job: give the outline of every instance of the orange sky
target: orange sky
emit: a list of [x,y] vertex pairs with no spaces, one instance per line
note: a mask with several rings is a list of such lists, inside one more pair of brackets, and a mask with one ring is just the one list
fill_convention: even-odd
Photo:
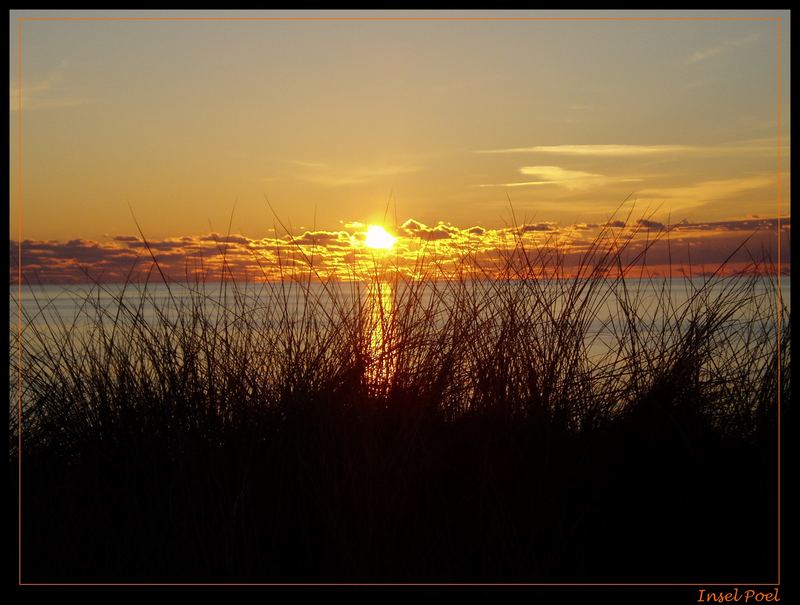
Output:
[[[62,262],[74,266],[91,258],[116,276],[121,261],[136,251],[134,213],[146,237],[177,257],[210,247],[209,233],[235,233],[243,242],[231,244],[242,266],[257,267],[244,257],[274,236],[279,221],[297,238],[316,231],[325,242],[317,254],[336,271],[344,270],[348,255],[359,254],[362,225],[381,223],[400,238],[394,253],[407,257],[424,241],[450,258],[468,248],[496,251],[508,225],[550,225],[525,237],[544,234],[569,247],[604,223],[627,196],[637,209],[633,216],[668,225],[684,222],[705,226],[682,231],[712,258],[720,242],[742,231],[718,226],[789,215],[789,14],[785,11],[741,11],[742,21],[154,21],[23,21],[20,42],[16,18],[57,16],[64,13],[19,11],[11,13],[11,241],[28,240],[30,266],[51,272]],[[502,16],[578,16],[582,14],[527,11]],[[252,12],[249,16],[294,16],[299,13]],[[588,16],[636,16],[641,13],[594,13]],[[664,16],[719,16],[709,13],[669,13]],[[172,13],[138,11],[137,16],[167,16]],[[74,16],[105,16],[109,11],[70,14]],[[499,13],[484,11],[469,16],[497,17]],[[360,12],[350,16],[401,14]],[[454,18],[468,13],[440,12]]]

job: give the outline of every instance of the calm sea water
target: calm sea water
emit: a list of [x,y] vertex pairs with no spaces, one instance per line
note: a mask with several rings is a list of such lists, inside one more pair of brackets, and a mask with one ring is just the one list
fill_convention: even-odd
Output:
[[[88,333],[100,321],[109,326],[119,317],[120,301],[124,303],[123,318],[135,312],[147,322],[155,323],[165,317],[169,322],[200,307],[206,317],[215,318],[246,309],[247,318],[257,319],[260,326],[272,326],[277,329],[306,321],[312,314],[319,321],[337,321],[360,310],[366,318],[372,347],[380,348],[394,311],[404,314],[418,312],[420,320],[444,324],[453,313],[460,295],[466,300],[479,303],[478,316],[501,313],[514,305],[545,326],[553,319],[535,302],[537,296],[549,300],[556,317],[567,306],[586,299],[587,293],[570,300],[566,282],[541,282],[535,285],[516,282],[468,282],[460,293],[441,282],[432,282],[420,289],[399,286],[394,290],[386,284],[378,288],[356,283],[298,285],[274,283],[252,284],[242,287],[209,283],[200,290],[193,284],[104,284],[102,288],[84,285],[55,285],[23,286],[20,299],[15,285],[10,287],[10,329],[12,344],[17,338],[19,308],[24,347],[29,350],[45,339],[70,331],[76,335]],[[624,300],[635,310],[642,328],[658,330],[665,316],[684,309],[703,283],[702,279],[659,281],[628,279],[612,288],[604,285],[592,295],[593,304],[585,334],[592,355],[603,355],[614,349],[614,334],[623,328]],[[715,280],[704,292],[703,299],[724,301],[736,311],[726,320],[725,329],[735,332],[740,326],[757,324],[761,331],[774,331],[777,325],[778,299],[774,281],[757,279],[746,297],[727,278]],[[781,277],[780,291],[784,309],[790,309],[790,279]]]

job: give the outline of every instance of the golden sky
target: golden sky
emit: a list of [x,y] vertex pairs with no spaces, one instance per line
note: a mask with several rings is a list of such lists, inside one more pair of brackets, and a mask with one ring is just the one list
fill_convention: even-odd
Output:
[[[252,241],[271,237],[279,219],[297,237],[306,232],[358,232],[348,225],[381,223],[398,236],[409,220],[433,229],[441,223],[465,233],[474,226],[493,233],[510,225],[512,206],[517,224],[551,224],[565,233],[582,224],[603,225],[626,196],[654,222],[704,224],[778,217],[789,215],[789,15],[787,11],[725,11],[724,16],[768,19],[712,21],[350,20],[214,21],[22,21],[19,43],[17,18],[63,16],[64,12],[16,11],[10,19],[11,240],[18,240],[19,140],[22,144],[22,240],[53,244],[80,240],[110,249],[137,233],[132,210],[146,236],[156,241],[198,240],[213,233],[233,233]],[[668,13],[447,12],[425,13],[427,17],[721,16],[714,12]],[[75,16],[331,16],[327,12],[183,12],[71,12]],[[335,16],[416,16],[414,12],[349,12]],[[22,48],[20,81],[17,50]]]

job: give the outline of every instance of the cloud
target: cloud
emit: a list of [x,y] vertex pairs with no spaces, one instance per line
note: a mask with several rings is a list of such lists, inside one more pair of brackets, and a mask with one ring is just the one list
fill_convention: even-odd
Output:
[[777,187],[776,177],[771,174],[764,174],[730,179],[702,181],[690,185],[647,189],[637,193],[640,200],[654,200],[666,202],[672,210],[683,209],[701,206],[711,202],[727,199],[743,193]]
[[306,231],[300,236],[291,238],[292,243],[301,245],[331,247],[350,247],[351,243],[351,237],[349,233],[345,231]]
[[[363,245],[364,225],[331,231],[304,231],[300,234],[255,238],[240,234],[225,236],[215,233],[148,240],[150,252],[138,237],[119,235],[102,242],[78,238],[69,241],[27,240],[22,241],[22,267],[25,277],[35,283],[85,283],[94,279],[106,282],[153,279],[153,252],[162,272],[171,279],[181,281],[199,276],[218,280],[223,270],[237,279],[278,280],[287,268],[300,273],[309,271],[308,263],[312,258],[315,269],[342,279],[349,279],[360,270],[368,270],[375,258]],[[775,218],[753,218],[696,223],[686,220],[668,225],[649,217],[627,222],[613,218],[603,224],[583,223],[561,226],[553,222],[538,222],[494,229],[480,226],[460,227],[443,221],[432,227],[410,218],[397,228],[398,242],[392,253],[392,263],[411,276],[419,267],[419,252],[426,247],[435,247],[438,271],[445,271],[449,260],[453,267],[462,266],[465,256],[488,267],[497,267],[510,247],[523,240],[527,251],[538,254],[556,249],[563,258],[565,268],[574,267],[589,249],[613,227],[611,238],[618,240],[621,233],[630,234],[629,251],[632,256],[648,244],[648,266],[661,271],[671,261],[684,267],[719,264],[749,236],[748,248],[758,257],[761,250],[770,250],[774,259],[779,220]],[[779,221],[783,232],[781,256],[785,268],[789,266],[789,230],[791,222],[788,217]],[[17,274],[17,242],[10,242],[10,278],[13,284]],[[749,253],[744,249],[735,259],[740,267],[750,261]],[[668,233],[672,250],[666,246]]]
[[734,49],[753,42],[759,38],[758,34],[751,34],[741,38],[723,41],[717,45],[696,51],[689,56],[686,60],[686,64],[694,64],[722,54]]
[[200,241],[211,241],[223,243],[230,243],[247,244],[250,240],[242,236],[236,235],[222,235],[216,232],[209,233],[211,234],[200,237]]
[[599,180],[607,180],[603,175],[583,171],[569,170],[556,166],[527,166],[519,168],[519,172],[524,175],[536,177],[541,180],[536,184],[558,184],[571,188],[584,187],[590,184],[595,183]]
[[[713,145],[692,145],[660,144],[645,145],[631,144],[580,144],[546,145],[482,150],[474,151],[481,154],[530,154],[534,153],[581,157],[643,157],[673,155],[745,155],[777,152],[777,139],[757,139],[753,140],[736,141]],[[788,141],[782,141],[783,145],[788,145]]]
[[646,229],[661,230],[665,228],[665,226],[663,223],[646,219],[638,219],[636,222],[637,225]]
[[478,187],[520,187],[554,185],[570,189],[578,189],[618,182],[637,182],[643,180],[639,178],[613,177],[584,171],[570,170],[557,166],[524,166],[518,170],[522,175],[537,177],[537,180],[494,184],[482,184]]
[[433,228],[429,227],[424,224],[412,219],[409,219],[401,225],[398,231],[401,235],[418,238],[427,241],[432,241],[448,239],[452,237],[457,237],[459,233],[459,228],[446,224],[440,224]]
[[528,224],[524,224],[520,229],[521,233],[535,232],[554,231],[558,229],[556,223],[550,222],[540,222],[542,223]]
[[519,172],[524,175],[530,175],[538,177],[551,182],[560,182],[581,179],[602,177],[602,175],[590,173],[583,171],[568,170],[557,166],[528,166],[519,168]]
[[555,183],[548,181],[522,181],[520,182],[496,183],[482,184],[476,185],[481,188],[502,187],[523,187],[534,186],[551,185]]
[[789,229],[791,222],[790,216],[779,220],[778,218],[758,218],[739,220],[716,221],[708,222],[694,222],[684,221],[670,226],[671,231],[716,232],[747,232],[764,231],[777,233],[779,222],[782,230]]
[[313,162],[309,162],[303,161],[295,160],[291,163],[305,168],[318,169],[326,169],[329,165],[325,163]]
[[[26,81],[22,83],[22,111],[53,109],[78,106],[93,103],[94,101],[70,91],[63,85],[64,79],[64,72],[62,68],[51,72],[42,79]],[[20,94],[19,81],[11,83],[10,90],[10,111],[15,112],[19,110]]]
[[172,241],[168,240],[162,241],[148,241],[147,242],[141,241],[134,241],[126,242],[127,246],[131,248],[135,248],[148,249],[158,251],[180,250],[186,247],[186,243],[182,241]]
[[292,163],[303,169],[305,173],[297,177],[303,180],[322,185],[334,187],[352,185],[364,184],[403,174],[413,173],[421,170],[420,166],[397,164],[354,167],[337,167],[325,163],[293,161]]
[[692,146],[680,145],[635,145],[613,144],[593,144],[589,145],[571,145],[537,146],[484,150],[479,150],[475,153],[492,154],[541,153],[577,156],[632,156],[651,155],[669,153],[678,153],[691,150]]

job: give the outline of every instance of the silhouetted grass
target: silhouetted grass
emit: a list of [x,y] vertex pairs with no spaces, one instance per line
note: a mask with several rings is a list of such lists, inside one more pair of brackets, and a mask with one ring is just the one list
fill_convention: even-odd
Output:
[[22,342],[11,325],[11,465],[17,466],[17,352],[22,347],[23,576],[26,581],[130,580],[276,581],[281,580],[770,581],[776,566],[776,417],[779,339],[782,407],[789,409],[789,313],[778,327],[774,271],[758,265],[731,277],[622,279],[626,272],[646,262],[644,253],[628,254],[622,237],[606,231],[586,253],[576,275],[568,275],[552,246],[526,249],[522,239],[477,280],[475,263],[463,258],[463,270],[438,271],[435,259],[419,261],[422,279],[406,279],[393,270],[391,256],[376,260],[367,284],[339,282],[288,269],[280,282],[238,283],[222,274],[221,281],[87,287],[75,322],[54,313],[49,299],[23,309]]

